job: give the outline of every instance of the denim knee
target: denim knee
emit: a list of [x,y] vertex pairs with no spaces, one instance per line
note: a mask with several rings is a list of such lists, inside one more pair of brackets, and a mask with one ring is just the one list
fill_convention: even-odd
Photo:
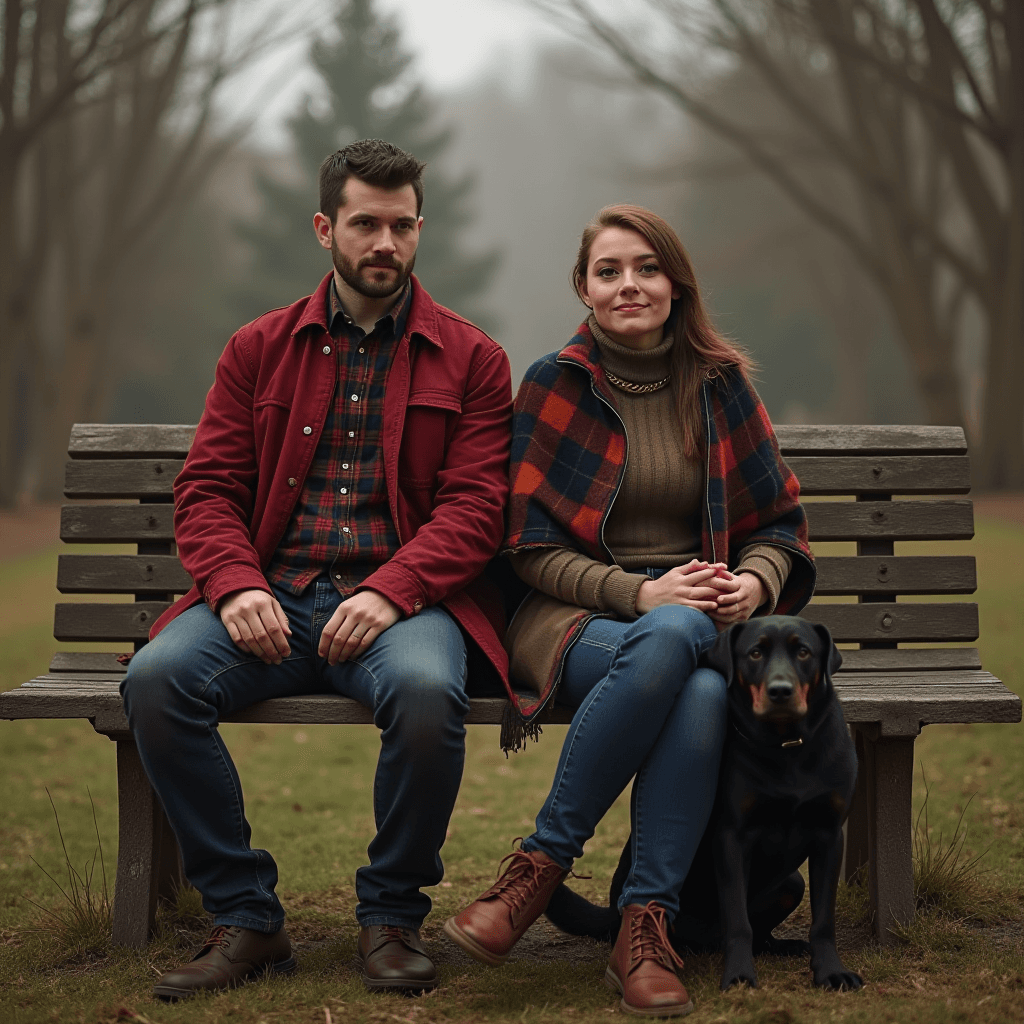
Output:
[[627,645],[639,647],[643,659],[644,673],[639,683],[650,686],[660,686],[672,679],[677,687],[695,670],[701,653],[712,643],[717,634],[714,624],[708,616],[696,609],[678,605],[662,605],[645,614],[625,632],[620,648]]
[[690,720],[702,722],[702,728],[689,737],[690,746],[697,752],[712,753],[723,745],[728,712],[727,683],[723,675],[717,671],[709,668],[698,668],[686,682],[686,702]]
[[133,655],[120,688],[128,720],[133,730],[160,727],[182,696],[186,696],[181,684],[182,678],[188,678],[190,668],[194,668],[194,652],[180,649],[176,645],[162,644],[155,640]]
[[375,706],[378,713],[382,712],[388,721],[377,723],[383,727],[393,726],[408,742],[436,743],[443,735],[445,729],[454,726],[461,729],[463,720],[469,710],[469,702],[465,692],[465,670],[460,672],[455,664],[451,667],[426,661],[408,669],[388,672],[386,676],[377,679],[375,687]]

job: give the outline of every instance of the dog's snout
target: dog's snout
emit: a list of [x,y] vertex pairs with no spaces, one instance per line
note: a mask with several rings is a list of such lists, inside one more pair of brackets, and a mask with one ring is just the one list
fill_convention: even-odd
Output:
[[783,678],[776,678],[769,681],[767,688],[767,693],[770,700],[774,703],[783,703],[787,701],[792,697],[794,690],[793,684],[790,680]]

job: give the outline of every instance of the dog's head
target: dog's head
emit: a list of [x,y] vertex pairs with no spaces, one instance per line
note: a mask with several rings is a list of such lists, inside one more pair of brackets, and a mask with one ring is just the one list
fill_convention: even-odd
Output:
[[841,665],[842,657],[825,626],[790,616],[768,616],[733,625],[721,634],[707,656],[707,663],[725,676],[734,700],[758,720],[766,724],[784,726],[804,719],[813,705],[832,692],[831,676]]

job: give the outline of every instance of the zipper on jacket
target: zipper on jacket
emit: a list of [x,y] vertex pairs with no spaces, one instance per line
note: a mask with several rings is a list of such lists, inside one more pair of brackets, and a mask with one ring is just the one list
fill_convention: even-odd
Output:
[[706,446],[705,469],[705,505],[708,517],[708,526],[712,557],[712,563],[716,562],[715,539],[714,525],[711,518],[711,510],[709,488],[710,490],[710,437],[711,427],[709,403],[707,391],[709,378],[705,377],[702,387],[702,394],[705,418],[705,440]]
[[556,357],[556,362],[566,365],[575,365],[587,372],[593,394],[600,401],[610,410],[620,425],[624,441],[624,455],[622,468],[617,481],[615,490],[602,518],[599,531],[599,539],[602,547],[610,560],[610,564],[617,565],[615,558],[605,542],[604,535],[605,524],[620,490],[628,462],[629,452],[628,436],[626,432],[625,425],[614,406],[598,391],[594,378],[590,371],[573,360],[564,360]]

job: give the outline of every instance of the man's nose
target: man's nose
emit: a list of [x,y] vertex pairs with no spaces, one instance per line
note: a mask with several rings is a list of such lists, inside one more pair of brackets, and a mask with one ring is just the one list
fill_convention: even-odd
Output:
[[396,252],[396,246],[392,235],[389,229],[385,228],[378,237],[374,246],[375,251],[390,254]]

